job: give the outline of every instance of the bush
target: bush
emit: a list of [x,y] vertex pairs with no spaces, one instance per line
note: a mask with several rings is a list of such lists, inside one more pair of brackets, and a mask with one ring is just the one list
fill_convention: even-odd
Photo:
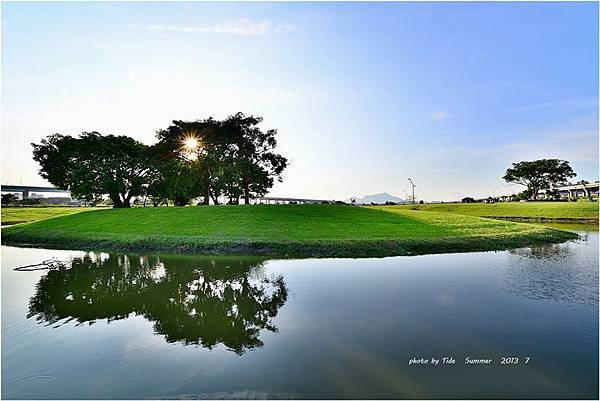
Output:
[[27,199],[20,200],[18,203],[22,205],[38,205],[42,203],[42,200],[38,198],[25,198]]
[[6,194],[2,194],[1,197],[1,204],[3,205],[7,205],[16,204],[17,202],[17,198],[14,194],[10,193]]
[[512,195],[511,200],[516,201],[526,201],[531,199],[532,195],[532,191],[528,190],[526,190],[514,195]]

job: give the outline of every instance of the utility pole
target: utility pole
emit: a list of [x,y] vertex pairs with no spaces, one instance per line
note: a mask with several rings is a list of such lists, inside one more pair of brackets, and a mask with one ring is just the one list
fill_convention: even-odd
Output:
[[410,177],[409,179],[408,177],[408,181],[410,181],[412,188],[412,204],[415,204],[415,188],[416,186]]

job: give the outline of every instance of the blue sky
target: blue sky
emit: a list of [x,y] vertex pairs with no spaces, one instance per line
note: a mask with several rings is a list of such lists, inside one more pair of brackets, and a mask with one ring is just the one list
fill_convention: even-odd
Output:
[[468,195],[481,196],[514,192],[519,188],[505,185],[500,178],[512,162],[542,158],[561,158],[570,160],[580,179],[598,179],[598,3],[62,3],[2,3],[2,9],[2,183],[42,184],[29,145],[54,132],[77,134],[84,131],[130,135],[146,143],[154,142],[154,131],[177,119],[220,118],[239,111],[264,117],[263,127],[279,129],[279,151],[291,159],[284,182],[273,187],[272,195],[331,199],[387,191],[405,198],[411,176],[416,183],[417,197],[429,200],[449,200]]

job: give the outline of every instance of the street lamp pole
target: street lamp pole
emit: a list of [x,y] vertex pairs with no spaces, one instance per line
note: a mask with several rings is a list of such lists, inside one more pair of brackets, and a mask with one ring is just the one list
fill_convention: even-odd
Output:
[[415,188],[416,186],[410,177],[409,179],[408,177],[408,181],[410,181],[412,188],[412,203],[415,204]]

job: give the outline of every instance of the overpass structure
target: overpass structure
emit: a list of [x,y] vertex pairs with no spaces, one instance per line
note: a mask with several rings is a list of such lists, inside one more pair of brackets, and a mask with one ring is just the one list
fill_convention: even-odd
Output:
[[540,190],[539,194],[545,197],[549,196],[547,193],[551,191],[557,191],[561,198],[566,198],[570,200],[576,200],[580,197],[586,197],[591,199],[593,195],[594,196],[598,197],[600,184],[600,181],[593,181],[595,182],[585,183],[570,184],[555,187],[549,191],[545,190]]
[[[56,192],[70,194],[70,191],[61,189],[54,187],[31,186],[25,185],[1,185],[1,192],[16,193],[21,193],[23,199],[28,199],[31,193],[51,193]],[[252,198],[253,203],[258,204],[285,204],[289,203],[306,204],[333,203],[333,200],[327,200],[300,198],[274,197],[264,196],[262,197]]]
[[264,196],[266,197],[260,197],[252,198],[255,204],[287,204],[291,203],[304,204],[311,204],[330,203],[334,203],[334,200],[324,200],[314,199],[296,198],[274,197]]
[[34,192],[47,193],[55,192],[66,193],[70,193],[70,191],[66,190],[59,189],[55,187],[32,186],[24,185],[1,185],[1,192],[17,193],[21,193],[23,199],[29,198],[30,193]]

